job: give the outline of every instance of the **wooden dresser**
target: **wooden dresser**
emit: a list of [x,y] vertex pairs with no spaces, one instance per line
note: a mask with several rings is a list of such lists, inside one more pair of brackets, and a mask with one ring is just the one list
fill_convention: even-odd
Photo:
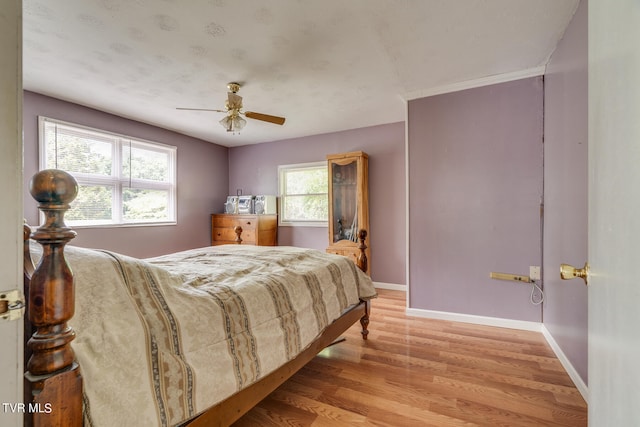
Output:
[[212,245],[235,244],[236,235],[233,229],[238,226],[242,227],[242,244],[264,246],[277,246],[277,215],[227,214],[212,214],[211,218],[212,222]]

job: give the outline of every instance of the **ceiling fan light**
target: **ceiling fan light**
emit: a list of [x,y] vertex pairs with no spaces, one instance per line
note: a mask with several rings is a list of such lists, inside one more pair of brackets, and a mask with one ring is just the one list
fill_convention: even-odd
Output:
[[226,116],[218,122],[222,125],[227,131],[228,132],[232,131],[232,128],[233,124],[231,119],[227,116]]
[[238,115],[229,115],[222,118],[219,122],[226,130],[228,132],[234,132],[242,130],[245,126],[247,121]]
[[236,130],[241,130],[245,127],[246,123],[246,120],[239,116],[237,116],[232,119],[233,124],[233,128]]

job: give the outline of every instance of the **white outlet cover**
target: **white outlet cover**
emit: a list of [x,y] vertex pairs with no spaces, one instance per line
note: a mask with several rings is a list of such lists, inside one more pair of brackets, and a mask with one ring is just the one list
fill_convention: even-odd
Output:
[[541,278],[541,270],[540,266],[530,266],[530,270],[529,275],[532,280],[540,280]]

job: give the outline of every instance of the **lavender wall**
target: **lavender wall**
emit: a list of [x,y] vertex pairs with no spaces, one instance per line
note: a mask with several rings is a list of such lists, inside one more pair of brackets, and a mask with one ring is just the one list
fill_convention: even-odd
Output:
[[[405,147],[405,123],[390,124],[333,133],[233,148],[229,149],[229,192],[234,195],[237,189],[242,189],[245,194],[278,194],[277,165],[325,161],[327,154],[362,150],[369,155],[370,246],[371,250],[371,274],[374,281],[398,284],[405,284]],[[313,248],[324,250],[328,244],[328,231],[326,227],[279,227],[279,244]]]
[[582,1],[547,67],[545,78],[545,139],[544,158],[545,164],[544,271],[543,275],[546,297],[544,307],[544,324],[585,383],[587,379],[588,332],[587,327],[587,289],[581,280],[561,281],[558,272],[560,263],[567,263],[581,267],[588,258],[587,186],[588,178],[588,108],[587,1]]
[[528,275],[530,265],[541,265],[541,232],[539,208],[542,195],[542,176],[543,84],[541,76],[410,101],[408,118],[409,200],[409,279],[411,308],[470,314],[528,321],[541,321],[541,308],[530,303],[531,286],[522,283],[488,279],[491,271]]
[[228,187],[228,152],[227,148],[176,133],[38,94],[25,91],[23,116],[24,136],[24,216],[30,224],[38,224],[38,216],[36,204],[28,193],[28,181],[38,171],[38,116],[40,115],[140,138],[177,146],[178,221],[176,226],[127,227],[117,228],[80,228],[73,245],[102,248],[137,257],[148,257],[210,244],[210,214],[224,203]]

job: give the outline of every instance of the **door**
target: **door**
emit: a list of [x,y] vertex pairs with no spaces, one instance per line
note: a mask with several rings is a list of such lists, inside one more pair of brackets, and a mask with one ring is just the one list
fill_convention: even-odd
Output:
[[622,0],[615,2],[589,1],[589,257],[591,272],[588,288],[589,314],[589,424],[595,426],[631,426],[640,424],[640,281],[637,275],[640,264],[640,42],[640,3],[635,0]]
[[[0,13],[0,85],[0,181],[2,190],[2,202],[0,206],[0,270],[2,279],[0,283],[0,292],[9,290],[22,288],[22,170],[22,81],[21,58],[21,27],[22,5],[20,0],[7,0],[2,2]],[[23,366],[22,329],[22,319],[12,321],[0,320],[0,370],[1,380],[0,385],[0,426],[22,426],[22,415],[15,404],[23,402],[22,391]]]

